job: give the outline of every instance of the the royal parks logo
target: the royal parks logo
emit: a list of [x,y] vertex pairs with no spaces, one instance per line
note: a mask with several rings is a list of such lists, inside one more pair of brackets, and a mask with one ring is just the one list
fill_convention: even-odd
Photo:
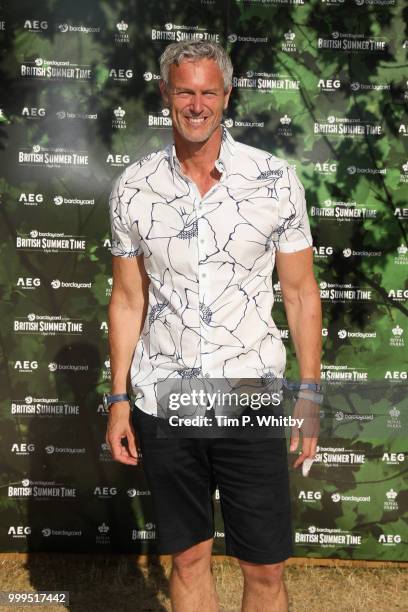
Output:
[[283,52],[289,53],[293,53],[297,52],[297,48],[295,40],[296,40],[296,34],[292,30],[288,30],[288,31],[284,33],[284,38],[282,43],[281,44],[281,48]]
[[129,24],[122,19],[122,20],[116,23],[115,34],[114,39],[116,44],[130,44],[129,29]]
[[404,337],[404,329],[398,324],[391,328],[390,346],[395,347],[402,348],[405,346]]
[[126,111],[120,106],[119,106],[113,110],[112,117],[112,128],[115,129],[126,129],[127,127],[125,116],[126,115]]
[[391,488],[386,492],[385,496],[384,505],[384,510],[387,511],[396,511],[399,509],[399,505],[397,500],[398,494],[393,488]]
[[393,406],[388,412],[388,414],[386,422],[387,428],[393,430],[398,430],[402,428],[401,415],[401,411],[395,406]]
[[395,256],[394,257],[394,264],[399,265],[407,265],[408,263],[408,248],[405,243],[401,243],[399,247],[397,248],[397,252]]

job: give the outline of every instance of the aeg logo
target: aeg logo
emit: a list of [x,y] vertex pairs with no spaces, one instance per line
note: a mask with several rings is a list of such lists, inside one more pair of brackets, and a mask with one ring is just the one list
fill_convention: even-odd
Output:
[[17,455],[27,455],[35,451],[35,445],[32,443],[14,443],[11,448],[11,452],[16,454]]
[[310,490],[306,491],[302,490],[299,492],[298,499],[299,499],[303,501],[320,501],[322,498],[322,492],[320,491],[316,491]]
[[44,201],[43,194],[39,193],[23,193],[25,192],[21,193],[18,201],[28,205],[35,205]]
[[24,107],[22,110],[22,116],[31,118],[44,117],[46,113],[45,108],[29,107]]
[[32,277],[19,277],[17,281],[16,286],[22,289],[34,289],[41,286],[41,279],[37,277],[36,278]]
[[46,21],[34,20],[26,20],[24,23],[24,29],[35,32],[38,31],[42,31],[48,29],[48,22]]
[[14,365],[14,369],[23,372],[30,372],[34,370],[38,369],[38,361],[33,361],[25,360],[23,361],[17,360]]
[[10,535],[13,537],[26,537],[26,536],[31,534],[31,527],[29,526],[17,525],[19,526],[10,526],[8,530],[8,535]]

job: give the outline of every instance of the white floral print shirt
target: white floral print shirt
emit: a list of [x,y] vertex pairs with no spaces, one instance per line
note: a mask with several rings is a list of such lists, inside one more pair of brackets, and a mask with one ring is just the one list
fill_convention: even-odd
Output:
[[111,252],[116,257],[142,257],[150,281],[148,310],[143,329],[135,349],[130,375],[137,406],[147,413],[157,415],[157,381],[172,378],[278,378],[284,375],[286,351],[271,314],[274,301],[272,279],[276,249],[287,254],[312,246],[304,189],[293,168],[284,160],[266,152],[235,141],[223,125],[222,144],[216,166],[221,174],[221,180],[202,197],[193,181],[183,175],[173,145],[148,155],[128,167],[117,180],[110,196]]

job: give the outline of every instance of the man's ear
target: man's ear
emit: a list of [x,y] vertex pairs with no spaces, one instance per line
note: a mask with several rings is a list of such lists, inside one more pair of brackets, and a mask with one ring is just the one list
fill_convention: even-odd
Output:
[[232,90],[232,86],[230,86],[226,92],[224,94],[224,110],[226,110],[228,106],[230,95]]
[[163,101],[167,107],[169,104],[169,98],[166,85],[165,84],[163,80],[161,79],[159,82],[159,86]]

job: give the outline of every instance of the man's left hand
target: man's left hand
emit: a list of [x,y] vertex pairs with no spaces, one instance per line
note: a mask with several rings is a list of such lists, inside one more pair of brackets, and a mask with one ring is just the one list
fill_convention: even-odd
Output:
[[302,427],[293,426],[291,432],[290,451],[293,452],[299,447],[300,433],[302,433],[301,446],[301,450],[293,465],[294,469],[302,465],[305,459],[315,459],[318,437],[320,429],[320,405],[311,400],[302,398],[298,398],[294,407],[293,417],[297,419],[303,419]]

